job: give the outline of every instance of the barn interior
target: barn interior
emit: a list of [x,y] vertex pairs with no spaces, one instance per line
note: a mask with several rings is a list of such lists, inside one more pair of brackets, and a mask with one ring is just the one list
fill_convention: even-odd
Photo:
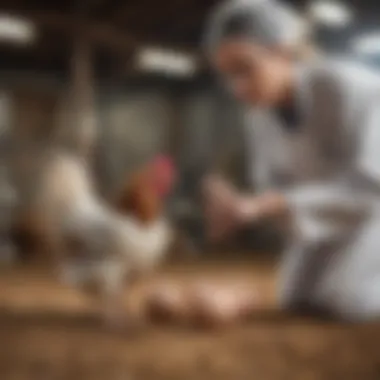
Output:
[[[308,317],[282,315],[275,307],[276,266],[282,247],[282,229],[273,231],[272,226],[247,231],[220,246],[209,246],[204,236],[204,224],[199,189],[204,173],[215,170],[220,171],[240,189],[249,189],[247,158],[244,152],[244,111],[220,85],[208,68],[201,49],[205,19],[218,0],[169,0],[162,2],[147,0],[50,0],[3,0],[0,4],[0,117],[2,224],[0,294],[0,375],[2,379],[183,379],[363,379],[380,378],[379,328],[376,324],[355,326]],[[206,328],[150,323],[129,331],[109,329],[102,324],[99,304],[85,292],[61,285],[49,263],[49,252],[27,240],[22,255],[14,253],[7,237],[11,225],[31,223],[23,213],[9,179],[13,171],[20,172],[21,188],[26,174],[36,157],[35,152],[57,143],[74,147],[85,156],[100,195],[109,201],[125,179],[130,178],[138,166],[160,153],[168,153],[173,159],[178,172],[178,180],[171,198],[178,228],[185,236],[172,260],[124,295],[139,320],[140,307],[148,291],[167,279],[183,287],[199,279],[243,283],[253,291],[259,290],[266,306],[265,311],[254,313],[246,323]],[[334,8],[311,12],[313,1],[289,0],[313,24],[313,33],[322,51],[349,56],[375,66],[380,56],[380,42],[377,42],[379,6],[376,0],[350,0],[344,3],[347,12],[340,13]],[[366,44],[362,37],[372,37]]]

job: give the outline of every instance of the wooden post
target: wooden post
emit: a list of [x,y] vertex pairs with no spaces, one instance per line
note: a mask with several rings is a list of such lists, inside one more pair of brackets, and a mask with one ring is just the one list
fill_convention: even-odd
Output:
[[181,159],[180,154],[182,148],[183,140],[183,132],[184,126],[182,113],[183,105],[183,98],[180,90],[176,88],[170,96],[170,118],[167,133],[166,150],[173,158],[177,162]]
[[71,76],[72,83],[70,105],[72,112],[72,124],[70,127],[70,139],[75,150],[82,155],[84,159],[91,160],[96,139],[97,131],[97,122],[94,96],[95,96],[93,71],[92,62],[92,46],[89,40],[83,36],[74,41],[73,52],[71,64]]

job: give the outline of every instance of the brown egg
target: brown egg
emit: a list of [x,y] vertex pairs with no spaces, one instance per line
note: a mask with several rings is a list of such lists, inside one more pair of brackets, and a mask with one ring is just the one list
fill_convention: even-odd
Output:
[[167,282],[155,286],[155,288],[148,292],[146,302],[146,315],[148,319],[154,322],[169,322],[177,324],[182,324],[187,322],[189,317],[189,310],[190,306],[186,292],[184,288],[173,282]]

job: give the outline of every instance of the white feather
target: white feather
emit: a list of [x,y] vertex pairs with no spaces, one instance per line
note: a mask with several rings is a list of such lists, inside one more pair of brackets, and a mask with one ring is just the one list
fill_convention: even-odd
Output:
[[166,252],[171,241],[172,232],[168,223],[163,217],[148,225],[142,224],[132,216],[124,217],[111,210],[96,194],[88,172],[84,164],[74,156],[59,154],[52,159],[47,165],[45,174],[41,183],[38,200],[39,204],[50,223],[56,223],[63,237],[72,237],[79,241],[83,248],[81,260],[64,260],[63,267],[65,280],[74,283],[82,282],[91,277],[101,277],[104,282],[110,283],[115,282],[114,288],[123,275],[131,271],[143,272],[154,268],[162,259]]

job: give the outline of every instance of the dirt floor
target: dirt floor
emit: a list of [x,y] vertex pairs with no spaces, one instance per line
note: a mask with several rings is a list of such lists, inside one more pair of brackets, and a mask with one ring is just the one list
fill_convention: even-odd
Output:
[[[321,379],[355,379],[359,380],[380,379],[380,325],[354,326],[303,318],[283,316],[276,312],[259,313],[248,325],[210,331],[204,331],[170,326],[146,326],[134,334],[106,330],[96,318],[97,306],[91,298],[72,290],[62,288],[53,281],[52,275],[35,268],[4,271],[0,279],[0,380],[36,379],[41,380],[60,379],[153,380],[188,379],[201,380],[226,379],[230,380]],[[244,263],[202,264],[170,267],[154,278],[151,283],[168,277],[184,282],[196,277],[213,277],[244,278],[259,285],[266,294],[269,311],[273,302],[274,266],[266,262]],[[144,286],[134,292],[138,300],[144,292]]]

